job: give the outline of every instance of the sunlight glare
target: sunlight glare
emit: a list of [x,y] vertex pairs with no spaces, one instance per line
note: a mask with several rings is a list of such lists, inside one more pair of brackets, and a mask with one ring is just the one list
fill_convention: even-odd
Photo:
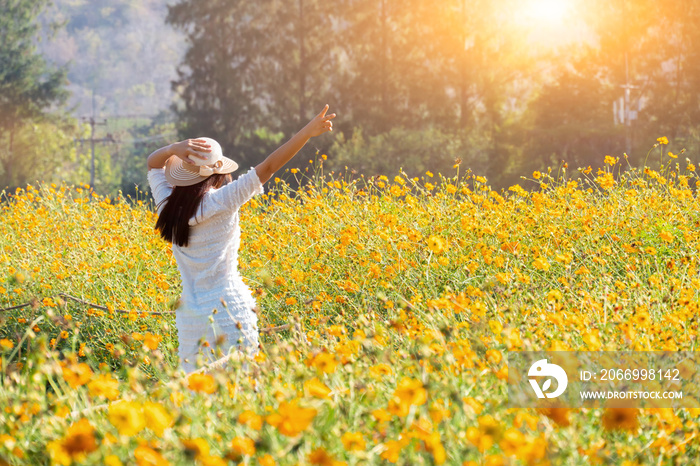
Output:
[[526,8],[527,14],[531,19],[541,23],[558,24],[564,21],[569,9],[570,3],[568,0],[531,0]]

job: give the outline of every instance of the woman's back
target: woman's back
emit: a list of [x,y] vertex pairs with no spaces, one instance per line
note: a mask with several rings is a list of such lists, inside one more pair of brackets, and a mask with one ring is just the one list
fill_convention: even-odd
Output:
[[[173,244],[172,249],[182,280],[183,289],[179,307],[176,312],[176,318],[181,348],[192,358],[192,350],[200,338],[211,331],[208,318],[216,307],[215,322],[217,330],[230,336],[228,343],[235,345],[238,336],[248,340],[247,346],[257,346],[257,316],[252,310],[256,305],[255,299],[238,272],[238,250],[240,243],[239,208],[255,194],[262,194],[264,190],[255,170],[251,170],[236,180],[218,189],[209,189],[195,215],[189,221],[190,228],[188,245],[183,247]],[[153,169],[147,174],[152,193],[157,205],[169,196],[173,188],[168,182],[162,169]]]

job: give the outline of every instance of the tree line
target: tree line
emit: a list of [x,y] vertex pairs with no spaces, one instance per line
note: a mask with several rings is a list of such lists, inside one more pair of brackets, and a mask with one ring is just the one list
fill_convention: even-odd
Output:
[[[700,16],[700,0],[591,0],[573,3],[576,15],[591,29],[593,39],[555,48],[540,47],[526,40],[528,30],[538,26],[512,20],[522,2],[514,0],[447,0],[437,3],[426,0],[288,0],[208,0],[182,0],[168,7],[166,22],[186,35],[188,47],[172,85],[179,99],[171,108],[180,137],[214,136],[241,167],[253,166],[304,124],[326,102],[337,115],[334,132],[322,139],[319,146],[305,148],[305,156],[317,150],[328,154],[327,168],[345,172],[345,167],[358,173],[395,175],[401,167],[412,176],[428,171],[451,174],[455,163],[487,177],[492,186],[505,187],[520,182],[520,176],[567,162],[570,168],[601,165],[604,155],[620,156],[627,152],[632,164],[641,164],[660,135],[671,140],[670,151],[686,150],[684,155],[696,160],[699,147],[700,75],[700,33],[694,25]],[[2,149],[3,183],[21,183],[18,178],[7,178],[7,149]],[[18,109],[28,101],[8,99],[0,92],[0,105]],[[2,88],[22,94],[4,82],[13,79],[2,64]],[[1,24],[4,42],[13,26],[5,14]],[[5,142],[13,132],[5,118],[0,127]],[[40,0],[15,0],[9,4],[42,4]],[[309,163],[302,155],[294,161],[299,167]],[[625,115],[619,111],[622,104],[635,111]],[[53,105],[62,99],[58,85]],[[34,73],[49,82],[49,73]],[[36,116],[24,115],[20,121],[30,121]],[[35,108],[48,108],[38,99]]]

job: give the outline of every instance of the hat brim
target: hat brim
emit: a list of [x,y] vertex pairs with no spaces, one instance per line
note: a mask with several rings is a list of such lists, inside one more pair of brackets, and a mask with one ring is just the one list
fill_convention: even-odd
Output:
[[[209,176],[202,176],[198,174],[199,167],[195,165],[192,171],[185,168],[182,159],[176,156],[172,156],[166,161],[165,168],[165,177],[172,186],[190,186],[206,180]],[[222,157],[222,166],[217,173],[222,174],[232,173],[238,168],[238,164],[232,160],[226,157]]]

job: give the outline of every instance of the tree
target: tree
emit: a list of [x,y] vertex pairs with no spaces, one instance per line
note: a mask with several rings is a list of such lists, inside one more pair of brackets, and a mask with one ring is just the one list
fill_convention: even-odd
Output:
[[240,0],[214,0],[207,2],[183,0],[169,8],[167,22],[188,33],[189,48],[178,71],[179,79],[172,84],[183,102],[174,108],[178,115],[181,137],[209,136],[218,140],[226,151],[234,153],[241,166],[250,166],[269,153],[284,135],[290,135],[301,127],[312,114],[325,103],[329,68],[327,47],[322,36],[330,20],[330,4],[317,0],[297,0],[293,2],[270,0],[251,2]]
[[[4,141],[0,148],[0,164],[3,170],[0,180],[3,186],[20,184],[25,181],[29,173],[13,170],[17,134],[28,122],[39,122],[46,119],[50,106],[64,103],[67,97],[67,92],[64,87],[66,79],[66,70],[51,67],[41,55],[36,52],[36,45],[39,29],[37,17],[48,4],[48,0],[0,0],[0,10],[4,12],[0,17],[0,140]],[[30,145],[27,152],[23,151],[21,155],[25,162],[38,155]]]

